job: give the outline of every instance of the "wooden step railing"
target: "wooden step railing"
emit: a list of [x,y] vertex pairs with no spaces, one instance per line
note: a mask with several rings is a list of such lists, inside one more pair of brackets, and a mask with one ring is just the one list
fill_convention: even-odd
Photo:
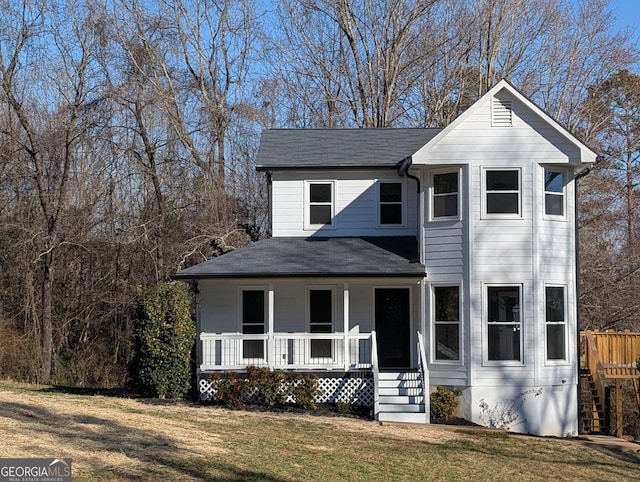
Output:
[[[603,406],[604,411],[608,412],[608,401],[605,388],[608,380],[615,381],[616,395],[616,425],[615,434],[621,437],[623,424],[622,415],[622,381],[626,379],[637,380],[640,376],[640,371],[636,365],[640,356],[640,333],[624,332],[613,332],[585,331],[580,333],[581,347],[581,369],[587,372],[592,383],[592,390],[595,398],[599,399]],[[640,396],[635,397],[640,411]]]

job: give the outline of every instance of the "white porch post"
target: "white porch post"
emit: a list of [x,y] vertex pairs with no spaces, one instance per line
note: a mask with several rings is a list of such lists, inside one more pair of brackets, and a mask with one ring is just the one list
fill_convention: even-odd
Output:
[[345,283],[343,289],[343,319],[344,341],[344,370],[348,371],[350,364],[350,358],[349,335],[349,308],[350,304],[349,295],[349,287],[348,283]]
[[267,361],[269,368],[273,370],[275,363],[275,350],[274,327],[274,289],[273,284],[269,284],[268,289],[268,332],[267,345],[268,357]]

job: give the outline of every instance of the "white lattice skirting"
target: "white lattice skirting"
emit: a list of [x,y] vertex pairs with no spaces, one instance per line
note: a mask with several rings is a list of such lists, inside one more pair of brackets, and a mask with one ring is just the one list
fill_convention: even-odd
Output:
[[[318,377],[318,385],[319,391],[315,398],[315,403],[330,403],[347,402],[355,405],[368,406],[373,406],[374,398],[373,378],[367,376],[355,375],[346,375],[343,377]],[[199,397],[201,401],[212,401],[216,399],[216,390],[208,380],[201,378],[199,381]],[[293,397],[288,393],[286,403],[294,403]]]

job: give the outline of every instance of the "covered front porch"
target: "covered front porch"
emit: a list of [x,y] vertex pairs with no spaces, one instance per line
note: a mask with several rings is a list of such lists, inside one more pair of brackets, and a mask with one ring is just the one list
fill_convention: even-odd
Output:
[[255,280],[201,280],[198,286],[198,368],[199,372],[238,371],[250,366],[309,371],[354,371],[371,370],[375,355],[381,369],[408,369],[417,367],[416,353],[417,332],[422,330],[422,280],[375,280],[301,279],[297,280],[272,280],[266,284],[257,284]]
[[[425,332],[425,268],[418,260],[416,239],[409,237],[387,237],[383,238],[276,238],[266,239],[179,272],[173,278],[191,282],[197,295],[197,363],[200,394],[207,398],[214,390],[208,381],[214,373],[234,371],[241,372],[248,366],[267,367],[273,370],[311,371],[318,374],[321,390],[332,397],[329,401],[363,402],[361,395],[365,389],[376,414],[384,412],[378,382],[378,373],[396,377],[397,381],[385,380],[391,386],[387,387],[392,405],[406,398],[416,401],[419,394],[421,406],[415,405],[409,409],[419,412],[421,422],[425,418],[424,390],[429,388],[424,375],[426,368],[424,350],[418,349],[419,333]],[[408,407],[390,407],[391,411],[406,412]]]

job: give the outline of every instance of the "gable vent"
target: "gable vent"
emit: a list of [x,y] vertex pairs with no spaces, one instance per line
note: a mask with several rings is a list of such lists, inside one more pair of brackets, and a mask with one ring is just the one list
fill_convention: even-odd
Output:
[[494,98],[492,102],[492,126],[513,126],[512,100],[505,100]]

